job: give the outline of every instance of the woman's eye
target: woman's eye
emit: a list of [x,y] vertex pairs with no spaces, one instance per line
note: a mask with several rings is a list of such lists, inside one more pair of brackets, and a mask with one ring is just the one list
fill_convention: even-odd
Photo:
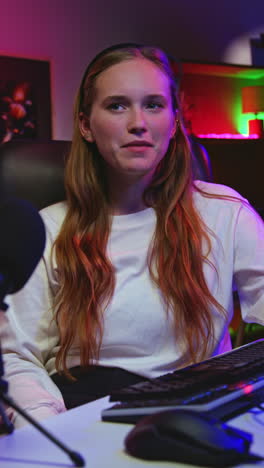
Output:
[[162,103],[158,102],[150,102],[148,103],[147,103],[146,107],[152,110],[155,110],[163,108],[165,106]]
[[118,103],[111,103],[107,108],[110,110],[117,111],[124,110],[125,106],[124,104]]

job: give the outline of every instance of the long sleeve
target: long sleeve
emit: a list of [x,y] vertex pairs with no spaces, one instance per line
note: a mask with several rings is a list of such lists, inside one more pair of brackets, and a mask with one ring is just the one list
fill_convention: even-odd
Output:
[[240,299],[242,316],[245,321],[258,323],[264,326],[264,224],[262,220],[250,206],[242,205],[237,220],[234,236],[234,278],[238,291]]
[[[9,386],[9,394],[20,406],[34,417],[40,419],[65,411],[65,407],[61,393],[50,377],[55,370],[55,358],[58,347],[58,332],[53,316],[53,307],[54,285],[51,275],[50,252],[52,240],[48,230],[47,232],[47,243],[44,255],[30,279],[23,289],[17,293],[5,299],[9,307],[1,327],[1,338],[4,366],[4,376]],[[13,417],[15,426],[18,427],[26,422],[21,417],[8,410]]]
[[233,312],[232,292],[235,285],[239,295],[242,317],[247,322],[254,322],[264,325],[264,225],[263,221],[253,208],[238,192],[227,186],[197,181],[198,187],[208,193],[209,197],[196,193],[195,197],[196,205],[205,224],[208,228],[213,248],[210,259],[215,266],[217,271],[215,286],[211,280],[211,273],[205,264],[205,277],[209,287],[215,298],[229,313],[230,320]]

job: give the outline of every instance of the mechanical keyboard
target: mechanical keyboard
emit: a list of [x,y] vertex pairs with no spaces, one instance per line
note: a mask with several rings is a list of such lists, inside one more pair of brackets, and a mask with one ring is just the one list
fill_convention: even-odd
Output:
[[223,420],[229,419],[253,406],[264,401],[264,338],[242,346],[231,351],[175,371],[154,379],[149,379],[114,392],[110,397],[110,401],[119,402],[102,411],[102,421],[136,423],[140,418],[158,411],[181,408],[193,410],[208,414]]

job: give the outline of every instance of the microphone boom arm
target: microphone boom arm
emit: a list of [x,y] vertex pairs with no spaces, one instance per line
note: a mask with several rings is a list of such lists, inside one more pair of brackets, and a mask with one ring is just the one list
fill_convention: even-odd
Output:
[[13,424],[9,419],[2,404],[2,402],[6,404],[15,410],[19,414],[23,417],[52,442],[64,451],[71,459],[75,466],[80,467],[85,466],[85,462],[82,456],[78,453],[70,449],[63,443],[52,434],[48,431],[37,421],[30,415],[23,410],[7,393],[8,389],[8,383],[2,377],[4,374],[4,369],[2,357],[1,346],[0,347],[0,415],[2,418],[3,424],[6,430],[9,434],[13,432],[14,428]]

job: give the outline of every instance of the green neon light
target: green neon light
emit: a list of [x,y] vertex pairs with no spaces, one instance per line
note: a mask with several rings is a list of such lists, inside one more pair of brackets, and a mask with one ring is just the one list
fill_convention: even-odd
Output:
[[[234,102],[232,108],[232,116],[238,133],[243,135],[247,135],[249,134],[249,130],[248,121],[256,119],[256,115],[253,113],[242,114],[241,98],[238,94],[237,97]],[[262,113],[258,113],[257,118],[263,120],[264,120],[264,112],[260,112]]]
[[[236,126],[239,133],[248,135],[248,121],[256,119],[256,115],[252,113],[253,114],[241,114],[237,116],[236,120],[237,126]],[[262,112],[258,114],[257,118],[263,120],[264,120],[264,112]]]

